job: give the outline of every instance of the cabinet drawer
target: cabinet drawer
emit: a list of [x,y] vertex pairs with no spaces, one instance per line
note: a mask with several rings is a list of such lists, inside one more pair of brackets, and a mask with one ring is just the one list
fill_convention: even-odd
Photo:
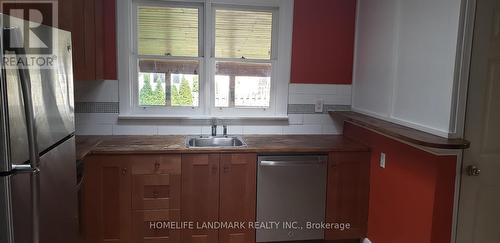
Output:
[[180,175],[176,174],[154,174],[150,175],[133,175],[132,200],[132,208],[137,210],[146,209],[180,209],[180,191],[181,187],[180,182]]
[[133,224],[133,242],[138,243],[176,243],[180,242],[180,230],[170,230],[167,224],[169,222],[180,222],[180,210],[148,210],[146,211],[134,211],[132,217],[133,221],[132,226]]
[[131,156],[132,164],[132,174],[180,174],[181,170],[181,155],[141,155],[139,156]]

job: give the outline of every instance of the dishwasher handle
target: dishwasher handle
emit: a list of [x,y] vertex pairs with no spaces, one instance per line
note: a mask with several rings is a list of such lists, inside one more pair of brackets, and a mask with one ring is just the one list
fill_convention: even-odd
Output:
[[313,166],[322,165],[326,163],[326,161],[324,160],[299,160],[283,161],[263,160],[261,161],[260,162],[260,166],[268,166],[272,167],[285,166]]

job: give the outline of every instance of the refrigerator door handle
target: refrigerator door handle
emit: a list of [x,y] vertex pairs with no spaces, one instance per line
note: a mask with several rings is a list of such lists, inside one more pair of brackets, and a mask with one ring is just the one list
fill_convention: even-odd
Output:
[[[31,90],[31,84],[29,74],[27,70],[20,64],[19,71],[20,80],[23,100],[26,120],[27,133],[28,141],[28,145],[29,159],[30,161],[29,165],[12,165],[13,170],[17,172],[22,172],[35,173],[40,169],[38,169],[40,158],[37,145],[36,130],[36,123],[34,113],[32,97]],[[15,55],[18,55],[17,51]]]
[[[26,165],[12,165],[13,171],[19,173],[30,173],[31,200],[32,220],[32,243],[39,243],[39,218],[40,209],[39,211],[40,194],[39,167],[38,169],[40,158],[37,145],[36,128],[36,124],[34,112],[31,88],[31,82],[29,72],[23,64],[19,62],[18,67],[19,76],[25,113],[27,131],[29,156],[30,163]],[[20,31],[18,28],[3,29],[10,35],[10,41],[18,43],[22,43]],[[19,48],[15,48],[14,51],[16,56],[26,55],[25,49]]]
[[[19,75],[20,81],[25,114],[27,131],[28,143],[28,149],[30,162],[29,167],[25,166],[13,165],[13,169],[21,171],[31,170],[31,172],[36,172],[38,169],[40,158],[38,149],[37,145],[36,130],[36,122],[34,112],[32,96],[30,76],[28,70],[20,63],[18,65]],[[25,55],[24,49],[19,49],[15,51],[16,55]],[[19,31],[11,31],[11,35],[14,34],[14,36],[19,37]]]
[[[18,62],[18,70],[25,115],[26,122],[28,143],[29,161],[29,165],[11,165],[14,172],[22,173],[25,172],[32,173],[37,171],[38,169],[40,159],[37,142],[36,132],[36,122],[34,112],[31,88],[31,81],[29,72],[25,66],[20,62]],[[20,30],[16,27],[3,28],[4,39],[9,40],[11,44],[17,44],[16,47],[12,47],[8,44],[4,45],[4,49],[8,51],[14,52],[16,56],[26,55],[25,49],[21,48],[17,48],[17,46],[21,46],[23,39],[22,39]]]

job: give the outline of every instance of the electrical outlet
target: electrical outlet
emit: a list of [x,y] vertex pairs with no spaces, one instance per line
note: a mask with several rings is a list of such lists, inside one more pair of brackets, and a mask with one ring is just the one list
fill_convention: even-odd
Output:
[[385,168],[386,166],[386,155],[385,153],[381,153],[380,158],[380,166],[381,168]]
[[322,99],[318,99],[317,101],[316,99],[315,108],[315,112],[317,113],[321,113],[323,112],[324,102]]

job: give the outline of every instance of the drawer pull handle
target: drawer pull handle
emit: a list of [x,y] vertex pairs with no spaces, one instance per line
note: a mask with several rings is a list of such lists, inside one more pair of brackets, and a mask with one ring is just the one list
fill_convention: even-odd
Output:
[[153,197],[156,198],[160,197],[159,196],[159,192],[155,191],[153,193]]
[[160,168],[160,163],[158,162],[157,161],[154,165],[155,170],[159,170]]
[[121,173],[123,174],[121,175],[126,175],[127,171],[127,168],[122,168]]

